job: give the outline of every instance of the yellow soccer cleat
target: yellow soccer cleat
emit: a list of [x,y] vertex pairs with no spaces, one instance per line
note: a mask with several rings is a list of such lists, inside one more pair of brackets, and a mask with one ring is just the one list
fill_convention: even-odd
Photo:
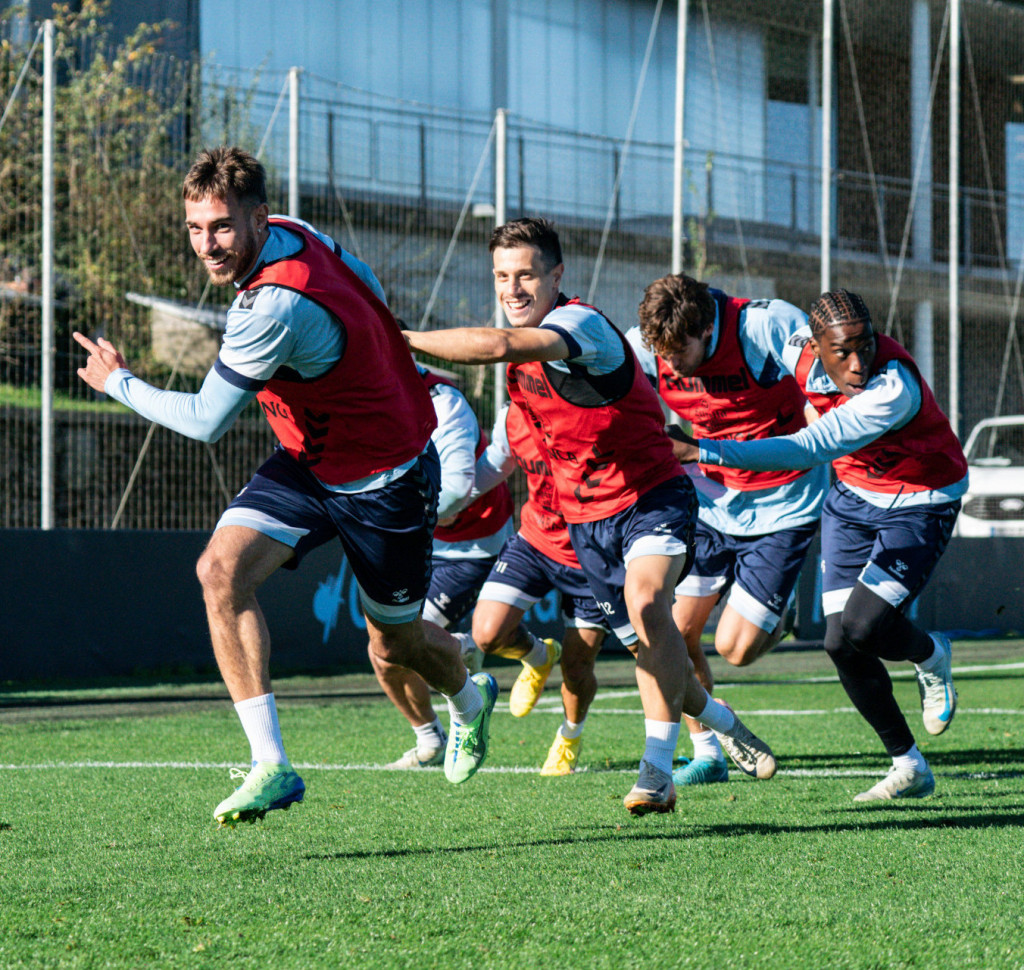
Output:
[[548,777],[570,775],[576,770],[582,741],[582,735],[572,739],[565,738],[558,732],[550,748],[545,762],[540,771],[540,775]]
[[546,638],[543,642],[547,649],[547,662],[535,668],[523,660],[523,668],[515,682],[510,693],[509,702],[510,713],[516,717],[523,717],[533,709],[542,692],[553,667],[560,659],[562,647],[558,641]]

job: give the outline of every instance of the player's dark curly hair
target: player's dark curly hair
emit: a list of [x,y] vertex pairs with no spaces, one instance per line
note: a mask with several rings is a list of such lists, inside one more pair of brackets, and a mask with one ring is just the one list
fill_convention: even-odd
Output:
[[540,251],[546,272],[563,263],[561,248],[558,235],[553,226],[547,219],[525,217],[507,222],[493,231],[489,245],[489,252],[493,253],[497,248],[515,248],[526,245],[534,246]]
[[648,285],[638,310],[640,328],[645,344],[656,353],[667,356],[681,346],[686,336],[699,337],[714,323],[716,311],[715,302],[709,291],[708,285],[683,274],[673,274],[657,279]]
[[222,146],[211,149],[204,149],[198,154],[183,183],[182,194],[184,201],[196,202],[210,197],[225,200],[231,195],[245,206],[257,206],[267,201],[265,169],[255,157],[243,149],[233,146]]
[[823,293],[812,305],[809,315],[809,321],[812,333],[815,339],[819,338],[827,328],[862,322],[871,324],[870,312],[860,296],[845,289],[839,289]]

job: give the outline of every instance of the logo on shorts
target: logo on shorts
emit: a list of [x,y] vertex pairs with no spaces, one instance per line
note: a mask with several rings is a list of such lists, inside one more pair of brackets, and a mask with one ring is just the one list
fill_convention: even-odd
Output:
[[893,565],[892,570],[895,575],[900,578],[904,577],[909,567],[906,563],[899,559],[897,559]]
[[436,598],[436,602],[438,606],[443,608],[451,603],[450,597],[445,593],[440,593]]
[[409,601],[409,595],[407,587],[399,590],[393,591],[392,596],[393,602],[401,604]]

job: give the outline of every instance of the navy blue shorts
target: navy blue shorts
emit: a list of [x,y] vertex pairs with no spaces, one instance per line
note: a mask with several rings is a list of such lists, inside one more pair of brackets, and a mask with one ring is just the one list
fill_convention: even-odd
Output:
[[282,449],[277,449],[230,504],[217,525],[239,525],[251,528],[292,547],[294,555],[285,566],[294,570],[307,552],[337,537],[357,581],[364,610],[379,623],[405,623],[417,617],[430,580],[432,543],[440,481],[440,463],[432,443],[411,468],[396,480],[376,490],[346,494],[331,491]]
[[822,515],[822,604],[825,615],[841,612],[855,585],[860,582],[894,607],[899,608],[913,600],[927,582],[947,545],[961,507],[960,500],[939,505],[918,505],[888,510],[871,505],[840,483],[835,483],[826,497]]
[[561,564],[540,552],[517,533],[505,543],[480,593],[480,600],[501,602],[521,609],[525,612],[552,590],[556,590],[560,595],[564,626],[569,627],[597,627],[608,629],[603,612],[597,604],[582,570]]
[[424,618],[436,623],[446,629],[455,626],[471,612],[483,585],[496,561],[496,557],[461,559],[440,558],[435,556],[432,560],[432,573],[424,609]]
[[573,546],[590,586],[614,633],[627,646],[635,642],[637,637],[629,618],[624,595],[626,564],[632,559],[647,555],[687,556],[676,582],[687,573],[692,564],[694,531],[698,505],[694,488],[688,476],[679,475],[641,495],[632,507],[605,519],[593,522],[568,524]]
[[774,631],[783,615],[818,526],[817,521],[767,534],[755,536],[737,536],[721,532],[698,520],[694,538],[695,556],[691,571],[676,588],[676,595],[699,598],[722,594],[732,586],[728,602],[740,615],[769,632]]

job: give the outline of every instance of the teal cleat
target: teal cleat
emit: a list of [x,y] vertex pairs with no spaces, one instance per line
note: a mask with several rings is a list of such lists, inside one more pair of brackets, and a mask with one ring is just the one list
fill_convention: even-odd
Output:
[[726,761],[712,758],[700,758],[690,761],[684,758],[682,764],[673,771],[673,782],[678,786],[689,786],[728,782],[729,775]]
[[465,724],[452,720],[445,756],[445,773],[448,781],[454,784],[461,784],[474,775],[486,758],[490,719],[498,694],[498,686],[493,676],[485,671],[472,675],[471,679],[480,692],[483,702],[483,708],[480,713],[472,722]]
[[237,768],[230,769],[232,779],[244,779],[242,785],[230,796],[219,804],[215,810],[214,817],[220,827],[233,827],[240,822],[254,823],[264,817],[269,810],[288,809],[292,803],[303,801],[305,786],[301,778],[287,765],[260,762],[253,765],[249,773]]

